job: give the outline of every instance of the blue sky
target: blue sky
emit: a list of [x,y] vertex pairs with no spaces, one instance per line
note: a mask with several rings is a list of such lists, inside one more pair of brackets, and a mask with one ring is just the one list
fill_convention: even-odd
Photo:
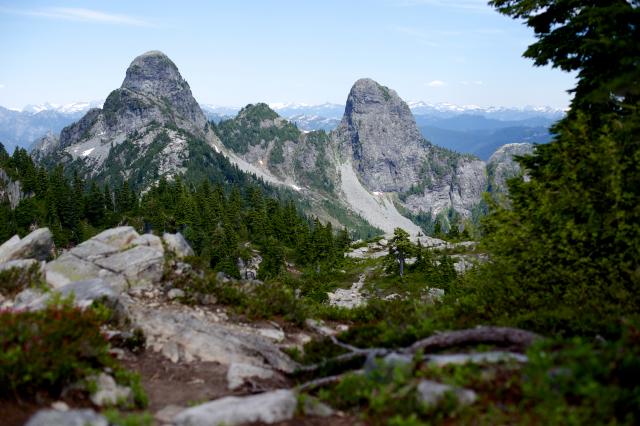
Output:
[[14,107],[45,102],[64,103],[105,98],[110,91],[120,86],[127,66],[135,56],[149,50],[162,50],[175,62],[200,102],[221,105],[242,105],[252,102],[344,102],[352,84],[357,78],[370,77],[395,90],[405,99],[462,104],[514,106],[535,105],[566,107],[570,98],[566,91],[574,85],[574,77],[558,70],[533,67],[531,61],[520,56],[533,39],[531,31],[522,24],[497,13],[482,0],[242,1],[120,1],[56,1],[0,0],[0,105]]

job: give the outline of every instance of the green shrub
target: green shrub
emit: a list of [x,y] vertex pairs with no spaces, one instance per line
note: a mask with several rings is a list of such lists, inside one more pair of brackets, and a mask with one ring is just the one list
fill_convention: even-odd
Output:
[[640,423],[640,331],[639,322],[624,324],[621,338],[612,341],[592,342],[579,338],[562,341],[547,341],[539,343],[528,351],[529,361],[525,368],[523,385],[524,397],[522,409],[539,424],[566,424],[571,425],[594,424],[612,424],[631,425]]
[[11,268],[6,270],[0,271],[0,294],[13,295],[27,287],[36,287],[40,288],[45,287],[39,264],[36,264],[26,270],[19,268]]
[[71,301],[54,303],[42,311],[30,312],[0,311],[0,383],[6,384],[0,388],[1,396],[20,395],[29,395],[37,391],[45,390],[56,396],[65,385],[72,383],[103,367],[115,365],[108,352],[108,344],[100,330],[101,317],[91,309],[83,311],[72,306]]
[[137,413],[122,413],[114,409],[110,409],[103,412],[103,413],[111,425],[118,426],[150,426],[155,423],[153,421],[153,417],[149,412]]

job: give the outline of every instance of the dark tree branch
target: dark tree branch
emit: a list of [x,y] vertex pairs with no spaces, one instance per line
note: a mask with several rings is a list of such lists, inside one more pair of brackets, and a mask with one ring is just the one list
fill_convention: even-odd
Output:
[[402,352],[409,353],[414,353],[420,349],[426,352],[464,345],[479,344],[493,344],[513,347],[522,352],[536,340],[541,338],[541,336],[525,330],[507,327],[480,326],[472,329],[467,329],[443,332],[418,341],[409,347],[402,350]]

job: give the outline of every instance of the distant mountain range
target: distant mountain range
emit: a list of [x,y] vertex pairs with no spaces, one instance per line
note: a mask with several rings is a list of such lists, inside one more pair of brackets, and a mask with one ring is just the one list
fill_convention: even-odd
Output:
[[[551,139],[548,127],[563,116],[564,110],[547,107],[481,107],[473,105],[457,105],[446,103],[431,104],[421,101],[409,101],[408,104],[424,137],[433,143],[458,152],[473,154],[485,160],[502,145],[519,142],[546,143]],[[56,133],[77,120],[91,108],[102,107],[104,100],[61,105],[48,103],[27,106],[20,111],[0,107],[0,140],[10,152],[17,146],[29,147],[33,141],[49,132]],[[326,103],[317,105],[298,103],[276,103],[268,105],[281,116],[296,124],[301,131],[321,130],[330,131],[337,127],[346,109],[343,104]],[[218,123],[235,117],[241,108],[236,107],[201,104],[202,109],[208,119]]]

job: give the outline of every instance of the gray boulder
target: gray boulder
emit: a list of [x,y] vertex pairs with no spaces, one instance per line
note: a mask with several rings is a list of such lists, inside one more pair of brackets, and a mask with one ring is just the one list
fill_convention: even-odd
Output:
[[90,409],[83,409],[64,411],[59,411],[51,409],[48,409],[39,411],[28,420],[25,426],[109,426],[107,419]]
[[277,390],[260,394],[243,397],[227,397],[216,400],[184,410],[174,418],[175,426],[210,426],[223,424],[229,426],[255,422],[260,422],[271,424],[292,419],[297,406],[297,396],[290,390]]
[[421,402],[427,405],[434,406],[443,400],[447,394],[453,395],[460,405],[471,405],[477,400],[477,396],[474,391],[455,387],[428,380],[423,380],[418,384],[417,389],[418,397]]
[[54,247],[53,236],[48,228],[39,228],[22,239],[17,236],[15,236],[0,246],[0,263],[6,262],[11,260],[28,259],[47,260],[52,257]]
[[181,233],[172,234],[164,233],[162,238],[166,245],[168,250],[176,255],[177,258],[181,259],[189,256],[193,256],[194,252],[184,237]]

